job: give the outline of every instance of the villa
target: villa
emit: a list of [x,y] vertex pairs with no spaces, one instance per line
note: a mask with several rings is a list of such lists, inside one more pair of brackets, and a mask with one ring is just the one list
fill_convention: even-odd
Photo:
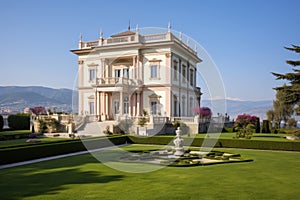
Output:
[[196,86],[197,64],[202,61],[197,55],[197,51],[183,42],[181,37],[176,37],[172,32],[171,34],[170,25],[164,33],[152,34],[140,34],[137,26],[135,31],[130,30],[130,26],[125,32],[115,34],[108,38],[104,38],[101,31],[99,40],[83,42],[81,35],[78,45],[78,49],[70,51],[78,56],[78,83],[79,103],[78,110],[79,114],[90,116],[94,116],[97,121],[117,120],[123,117],[135,117],[142,116],[144,112],[154,116],[169,117],[188,117],[193,118],[195,115],[193,109],[200,106],[201,92],[200,88]]

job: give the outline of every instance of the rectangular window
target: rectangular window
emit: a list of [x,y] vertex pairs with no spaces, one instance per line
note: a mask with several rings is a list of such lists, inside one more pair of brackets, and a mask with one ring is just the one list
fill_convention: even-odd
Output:
[[151,78],[157,78],[158,77],[157,74],[157,65],[151,65]]
[[174,78],[173,76],[174,80],[178,80],[178,66],[177,62],[174,61]]
[[174,100],[173,101],[173,105],[174,103],[173,107],[174,113],[173,111],[173,116],[178,116],[178,109],[177,111],[178,103],[177,98],[174,94],[173,98]]
[[95,80],[96,76],[96,70],[94,69],[90,69],[89,72],[89,80],[91,81]]
[[157,101],[152,101],[151,104],[151,113],[154,115],[158,114],[157,113]]
[[182,80],[183,78],[182,82],[186,82],[186,66],[183,65],[182,68]]
[[121,77],[121,70],[120,69],[116,69],[115,72],[115,83],[118,83],[119,81],[119,77]]
[[192,96],[190,99],[190,112],[189,110],[190,114],[189,112],[190,116],[194,107],[194,104]]
[[114,114],[118,114],[119,112],[119,101],[114,101]]
[[124,69],[123,70],[123,77],[128,79],[129,77],[129,70],[130,69],[126,68]]
[[115,72],[115,77],[121,77],[121,70],[120,69],[116,69]]
[[130,98],[126,97],[124,99],[124,104],[123,113],[125,114],[129,114],[129,99]]
[[185,113],[186,111],[185,107],[186,109],[185,98],[184,96],[182,99],[182,107],[181,105],[182,109],[181,107],[182,111],[181,114],[182,112],[182,116],[185,116],[187,114]]
[[89,102],[89,111],[90,115],[94,115],[95,114],[94,110],[95,112],[94,108],[94,104],[95,106],[94,102]]
[[190,85],[193,86],[194,86],[194,77],[193,70],[190,70]]

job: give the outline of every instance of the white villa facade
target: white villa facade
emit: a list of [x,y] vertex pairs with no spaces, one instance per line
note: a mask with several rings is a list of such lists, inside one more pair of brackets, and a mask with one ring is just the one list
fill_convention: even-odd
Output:
[[150,115],[154,116],[171,117],[194,117],[193,108],[200,106],[201,90],[196,85],[197,64],[202,60],[197,56],[197,52],[172,34],[169,27],[165,33],[144,35],[140,34],[138,28],[134,31],[128,30],[112,36],[108,38],[103,38],[101,32],[98,40],[83,42],[81,37],[78,44],[78,49],[70,51],[78,56],[78,82],[79,102],[78,113],[86,115],[95,116],[98,121],[116,120],[123,116],[132,117],[142,116],[145,110]]

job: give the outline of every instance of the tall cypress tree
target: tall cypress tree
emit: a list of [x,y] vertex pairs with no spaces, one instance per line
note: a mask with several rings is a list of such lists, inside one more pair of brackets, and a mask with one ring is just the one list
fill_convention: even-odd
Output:
[[[272,73],[276,78],[276,80],[286,80],[290,83],[288,85],[284,84],[283,86],[277,87],[274,89],[278,92],[282,92],[286,95],[282,95],[282,96],[279,100],[285,104],[294,105],[298,105],[298,110],[300,111],[299,106],[300,108],[300,69],[296,68],[300,66],[300,60],[296,61],[291,60],[287,60],[286,63],[292,66],[292,68],[293,72],[282,74],[272,72]],[[295,52],[300,54],[300,46],[292,45],[292,47],[285,47],[285,49]]]

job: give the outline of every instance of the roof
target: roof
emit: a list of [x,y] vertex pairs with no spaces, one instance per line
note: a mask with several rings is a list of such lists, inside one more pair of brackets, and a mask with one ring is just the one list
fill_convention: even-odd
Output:
[[116,34],[115,34],[110,37],[117,37],[124,36],[135,35],[136,33],[130,30],[129,30]]

